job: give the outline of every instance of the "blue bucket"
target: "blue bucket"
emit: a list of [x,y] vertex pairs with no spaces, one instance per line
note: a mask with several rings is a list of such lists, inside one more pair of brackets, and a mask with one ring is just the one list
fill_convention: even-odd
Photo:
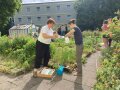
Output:
[[60,65],[62,66],[58,66],[60,67],[56,70],[57,75],[62,76],[64,71],[64,66]]

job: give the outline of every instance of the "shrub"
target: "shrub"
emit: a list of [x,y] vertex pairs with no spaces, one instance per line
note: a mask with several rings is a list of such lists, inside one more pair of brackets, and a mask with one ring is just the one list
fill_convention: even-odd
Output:
[[119,45],[120,39],[120,28],[119,30],[120,21],[116,18],[114,18],[112,23],[110,25],[110,31],[112,32],[113,36],[112,35],[113,39],[113,42],[112,47],[105,49],[102,51],[101,65],[99,69],[97,71],[97,82],[94,88],[96,90],[120,90],[120,43]]

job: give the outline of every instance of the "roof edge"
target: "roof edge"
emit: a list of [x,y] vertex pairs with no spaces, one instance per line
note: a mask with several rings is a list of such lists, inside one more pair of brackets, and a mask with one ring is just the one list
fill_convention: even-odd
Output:
[[37,4],[44,4],[51,3],[55,3],[68,2],[75,2],[75,0],[70,0],[72,1],[61,1],[49,2],[50,1],[46,2],[43,2],[39,3],[41,2],[36,3],[38,2],[32,3],[22,3],[22,5],[26,5]]

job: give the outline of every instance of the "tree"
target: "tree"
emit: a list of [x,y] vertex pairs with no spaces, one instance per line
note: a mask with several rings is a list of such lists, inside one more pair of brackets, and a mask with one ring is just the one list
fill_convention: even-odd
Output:
[[4,32],[3,30],[7,27],[5,26],[9,26],[8,23],[9,21],[10,23],[10,18],[13,17],[13,16],[17,10],[18,12],[21,6],[21,0],[0,0],[0,30]]
[[101,26],[103,21],[103,20],[114,17],[115,16],[114,12],[116,12],[119,8],[120,10],[120,0],[77,0],[75,4],[75,8],[77,13],[77,22],[78,26],[82,28],[83,30],[88,29],[96,29],[96,28]]

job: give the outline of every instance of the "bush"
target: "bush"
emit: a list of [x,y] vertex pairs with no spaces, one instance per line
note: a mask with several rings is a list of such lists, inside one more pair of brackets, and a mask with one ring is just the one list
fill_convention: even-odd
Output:
[[[11,69],[18,69],[23,68],[21,69],[27,70],[31,68],[35,57],[35,42],[36,40],[31,37],[17,37],[13,39],[8,38],[7,36],[4,36],[0,38],[0,54],[4,57],[3,61],[4,60],[2,64],[5,67],[2,69],[6,69],[2,71],[5,72],[5,71],[10,73]],[[4,68],[6,67],[7,69]]]
[[113,40],[118,43],[120,42],[120,22],[117,18],[116,16],[114,19],[113,17],[113,21],[112,19],[113,22],[110,24],[110,31],[111,31],[113,35],[112,36]]
[[5,55],[11,52],[12,48],[11,50],[11,44],[12,44],[10,39],[6,36],[2,36],[4,37],[0,37],[0,54]]
[[102,90],[100,89],[105,90],[118,90],[120,89],[116,89],[120,84],[120,76],[119,78],[120,74],[120,63],[119,59],[120,55],[117,55],[117,53],[115,54],[112,49],[107,49],[109,50],[102,51],[104,52],[103,54],[104,56],[102,57],[101,66],[97,71],[97,84],[95,86],[95,90]]
[[120,28],[119,30],[120,21],[118,20],[116,19],[118,18],[114,18],[112,23],[110,25],[110,29],[113,35],[113,43],[111,48],[104,49],[102,52],[101,65],[101,66],[97,71],[97,82],[94,88],[96,90],[120,90],[120,43],[119,45],[120,39]]

